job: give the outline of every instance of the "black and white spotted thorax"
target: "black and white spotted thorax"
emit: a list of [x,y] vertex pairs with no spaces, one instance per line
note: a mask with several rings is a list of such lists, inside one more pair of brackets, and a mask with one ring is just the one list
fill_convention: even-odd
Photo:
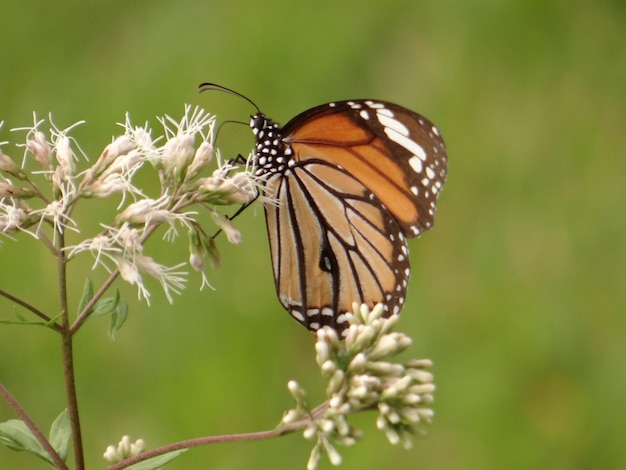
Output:
[[254,115],[251,119],[250,126],[256,139],[256,143],[254,151],[254,157],[255,175],[259,177],[276,173],[284,174],[290,166],[295,163],[291,146],[282,140],[283,134],[281,127],[261,113]]

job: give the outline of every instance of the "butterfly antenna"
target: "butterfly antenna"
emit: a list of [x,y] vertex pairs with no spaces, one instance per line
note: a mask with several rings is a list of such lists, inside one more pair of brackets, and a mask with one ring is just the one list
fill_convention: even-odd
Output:
[[214,141],[217,143],[220,132],[225,124],[236,124],[243,125],[247,127],[248,125],[249,124],[241,121],[233,120],[225,120],[227,121],[223,121],[219,124],[215,133],[215,137]]
[[243,99],[252,105],[260,115],[261,112],[259,108],[251,99],[244,95],[236,91],[218,84],[206,82],[199,85],[199,92],[201,93],[205,91],[214,91],[212,90],[222,91],[239,97]]

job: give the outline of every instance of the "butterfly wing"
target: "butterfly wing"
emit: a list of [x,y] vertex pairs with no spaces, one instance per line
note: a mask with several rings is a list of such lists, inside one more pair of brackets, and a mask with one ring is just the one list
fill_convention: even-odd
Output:
[[423,231],[432,227],[437,197],[443,186],[447,172],[447,156],[443,140],[438,129],[426,118],[405,108],[388,102],[368,100],[356,100],[331,103],[313,108],[297,116],[283,127],[283,141],[292,146],[297,161],[320,159],[343,168],[370,189],[393,215],[400,225],[407,237],[417,236]]
[[406,240],[399,225],[373,193],[346,171],[323,160],[307,159],[307,161],[294,167],[284,175],[275,174],[266,181],[264,194],[275,202],[265,204],[266,217],[276,288],[280,301],[293,317],[308,328],[315,330],[326,324],[341,332],[345,327],[345,313],[352,310],[352,302],[374,304],[382,302],[389,313],[399,311],[404,301],[410,273]]
[[352,302],[384,305],[388,315],[399,311],[404,303],[410,271],[406,237],[414,237],[432,226],[437,197],[443,186],[447,170],[447,158],[444,143],[437,128],[421,115],[391,103],[367,100],[333,102],[307,110],[281,128],[261,114],[253,116],[251,126],[256,136],[255,163],[257,174],[264,182],[265,210],[276,288],[281,304],[301,323],[313,331],[327,324],[339,331],[345,330],[345,313],[352,310]]

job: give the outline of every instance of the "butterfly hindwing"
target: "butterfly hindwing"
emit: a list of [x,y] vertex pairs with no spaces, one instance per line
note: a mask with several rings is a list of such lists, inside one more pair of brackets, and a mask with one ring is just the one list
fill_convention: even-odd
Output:
[[352,302],[384,303],[390,311],[399,311],[404,301],[410,272],[405,238],[398,224],[372,193],[345,171],[321,161],[311,160],[294,168],[283,177],[271,177],[266,184],[266,196],[275,198],[280,204],[266,204],[265,209],[277,292],[282,305],[301,323],[314,330],[325,324],[341,330],[345,321],[344,313],[351,310]]

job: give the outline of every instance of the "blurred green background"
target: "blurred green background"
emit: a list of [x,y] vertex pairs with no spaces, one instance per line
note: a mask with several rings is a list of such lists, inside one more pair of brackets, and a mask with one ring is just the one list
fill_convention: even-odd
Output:
[[[409,355],[434,359],[437,387],[434,423],[410,451],[390,446],[374,425],[374,414],[357,417],[353,423],[366,431],[363,443],[343,451],[345,469],[411,468],[420,469],[612,469],[626,466],[626,243],[626,5],[619,1],[329,1],[66,1],[6,1],[1,8],[0,51],[0,141],[18,139],[7,128],[31,125],[33,111],[43,118],[51,111],[60,128],[84,118],[88,122],[73,133],[93,159],[120,129],[116,125],[128,110],[137,124],[166,113],[179,118],[185,103],[199,104],[223,119],[246,120],[252,110],[245,102],[220,93],[197,95],[197,84],[210,80],[236,89],[253,98],[265,113],[282,123],[305,109],[330,100],[367,97],[395,101],[426,115],[441,128],[449,149],[449,177],[440,201],[435,229],[410,244],[414,275],[399,328],[415,339]],[[223,267],[208,274],[216,290],[197,292],[199,278],[191,278],[189,289],[170,306],[154,283],[152,309],[136,301],[136,290],[119,285],[131,305],[131,316],[113,344],[107,338],[105,319],[92,320],[76,337],[75,353],[88,468],[103,468],[102,452],[124,434],[144,438],[150,447],[202,435],[255,431],[272,428],[292,403],[285,384],[295,378],[309,390],[314,403],[322,396],[314,360],[313,337],[284,313],[275,296],[261,206],[236,219],[245,241],[236,247],[219,238]],[[0,378],[45,430],[64,405],[58,339],[47,329],[0,325]],[[191,450],[167,469],[304,469],[311,444],[296,434],[272,441],[222,445]],[[44,249],[26,235],[5,241],[0,249],[0,287],[30,299],[36,306],[54,311],[57,300],[54,265]],[[226,155],[247,154],[253,142],[249,130],[231,125],[217,142]],[[148,245],[148,253],[171,265],[187,258],[183,239],[173,247],[157,241]],[[33,458],[0,448],[0,469],[49,468]],[[76,296],[85,276],[103,277],[86,271],[92,261],[86,258],[71,271]],[[89,202],[81,215],[92,223],[109,221],[110,213]],[[12,318],[13,306],[1,300],[0,319]],[[0,422],[15,416],[5,403],[0,401]],[[3,151],[21,157],[21,150],[5,145]]]

